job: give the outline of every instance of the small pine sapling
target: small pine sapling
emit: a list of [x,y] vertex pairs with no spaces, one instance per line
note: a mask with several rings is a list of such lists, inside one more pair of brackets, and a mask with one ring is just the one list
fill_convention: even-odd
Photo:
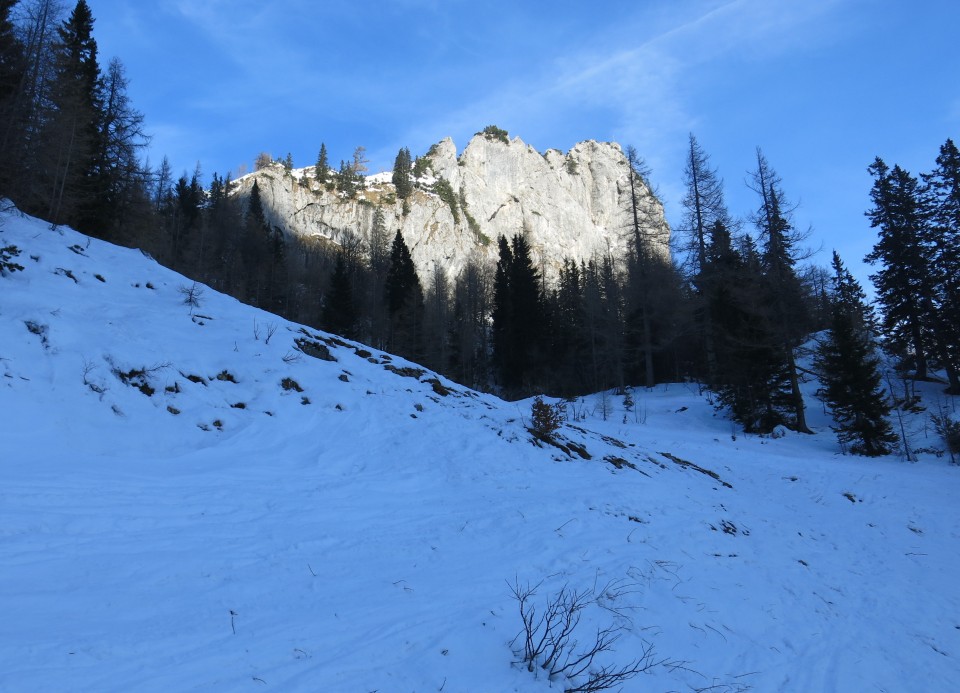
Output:
[[542,398],[538,396],[534,400],[531,411],[532,419],[532,425],[531,429],[533,433],[541,437],[548,437],[554,433],[562,424],[562,414],[559,407],[550,405],[544,402]]

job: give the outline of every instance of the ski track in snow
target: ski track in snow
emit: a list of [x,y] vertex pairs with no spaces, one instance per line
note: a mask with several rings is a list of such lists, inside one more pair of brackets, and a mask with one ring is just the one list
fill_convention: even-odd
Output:
[[[0,278],[0,653],[0,691],[317,691],[547,691],[565,685],[525,671],[511,647],[521,623],[510,585],[538,585],[538,605],[566,586],[598,595],[577,631],[582,642],[611,622],[624,628],[609,662],[627,663],[647,642],[672,663],[624,683],[623,690],[816,691],[948,691],[960,689],[959,470],[930,455],[915,464],[840,456],[818,404],[811,399],[811,422],[822,434],[778,439],[736,435],[691,385],[635,390],[636,410],[600,419],[592,397],[577,405],[589,415],[561,433],[589,449],[591,460],[533,444],[524,426],[531,403],[506,403],[442,380],[454,392],[440,397],[423,376],[403,377],[383,367],[413,365],[359,345],[329,341],[333,362],[296,354],[295,338],[329,339],[207,290],[192,312],[177,290],[191,283],[140,255],[8,213],[0,226],[0,245],[18,245],[25,270]],[[154,394],[148,396],[113,373],[144,367]],[[659,454],[667,453],[715,472],[733,488]],[[603,456],[624,458],[638,468],[615,469]],[[284,390],[280,380],[290,377],[304,390]]]

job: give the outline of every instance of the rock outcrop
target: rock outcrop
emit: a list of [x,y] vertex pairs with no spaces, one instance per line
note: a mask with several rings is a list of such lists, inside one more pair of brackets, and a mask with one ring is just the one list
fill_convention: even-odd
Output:
[[[429,163],[427,173],[415,181],[414,191],[407,201],[406,214],[387,173],[367,177],[365,189],[349,199],[316,183],[312,168],[287,171],[275,164],[235,181],[233,193],[246,197],[256,179],[268,221],[288,234],[317,237],[339,244],[351,233],[368,241],[376,206],[383,208],[388,238],[401,230],[422,278],[440,267],[451,277],[457,276],[470,259],[497,261],[497,236],[524,233],[532,250],[533,259],[549,278],[566,258],[586,261],[608,254],[625,257],[632,237],[629,166],[619,144],[587,141],[578,144],[565,154],[553,148],[542,154],[518,138],[509,139],[485,133],[474,136],[460,156],[449,137],[433,146],[425,157]],[[637,179],[645,227],[665,253],[670,232],[660,202],[642,181]]]

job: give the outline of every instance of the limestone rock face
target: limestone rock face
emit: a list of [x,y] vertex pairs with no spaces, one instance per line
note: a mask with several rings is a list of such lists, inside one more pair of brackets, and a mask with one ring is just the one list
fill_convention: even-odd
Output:
[[[619,144],[584,141],[565,154],[553,148],[542,154],[519,139],[477,134],[459,156],[452,140],[447,138],[432,147],[427,155],[429,172],[417,180],[405,214],[388,173],[367,176],[365,189],[350,199],[316,184],[312,168],[289,171],[273,165],[235,181],[233,194],[247,196],[256,179],[268,221],[290,235],[318,237],[340,244],[350,233],[368,241],[376,206],[383,209],[389,240],[401,230],[422,279],[438,268],[455,278],[470,259],[496,262],[498,235],[525,234],[535,263],[551,278],[565,259],[588,261],[609,254],[625,257],[633,234],[630,198],[630,168]],[[636,178],[644,227],[665,254],[670,234],[661,203],[643,182]]]

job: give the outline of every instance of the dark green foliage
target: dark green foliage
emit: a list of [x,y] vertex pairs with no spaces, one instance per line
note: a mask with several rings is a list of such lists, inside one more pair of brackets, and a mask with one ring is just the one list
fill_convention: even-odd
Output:
[[499,141],[505,144],[509,144],[509,137],[508,132],[494,125],[489,125],[475,135],[482,135],[487,139],[494,141]]
[[390,261],[384,286],[384,298],[389,319],[389,340],[393,352],[416,360],[422,350],[423,290],[408,248],[401,233],[398,229],[391,248]]
[[328,155],[325,143],[321,143],[321,145],[315,166],[314,171],[316,181],[321,185],[325,185],[328,181],[330,173],[329,172],[329,164]]
[[334,178],[336,189],[342,194],[348,198],[353,198],[358,190],[358,174],[352,163],[341,160],[339,169]]
[[27,104],[23,94],[23,85],[27,65],[24,47],[18,38],[11,16],[12,9],[17,4],[16,0],[0,0],[0,159],[5,163],[0,169],[0,197],[11,195],[16,184],[16,176],[22,175],[17,166],[21,150],[18,145],[23,136],[22,128]]
[[940,149],[935,168],[931,173],[921,175],[924,182],[923,201],[929,228],[928,236],[931,249],[932,300],[935,313],[935,328],[940,346],[938,354],[947,373],[952,394],[960,394],[960,152],[949,138]]
[[445,178],[440,178],[433,184],[433,192],[437,194],[449,207],[455,223],[460,223],[460,217],[457,196],[449,182]]
[[820,395],[830,408],[835,424],[833,428],[842,447],[849,445],[851,453],[869,456],[889,455],[898,440],[887,419],[890,412],[890,405],[882,389],[880,364],[871,330],[872,317],[861,288],[844,266],[835,251],[833,258],[834,277],[833,281],[831,326],[826,337],[819,345],[816,362],[823,388]]
[[330,281],[330,287],[324,300],[321,322],[322,329],[351,339],[356,337],[355,329],[357,321],[357,314],[350,277],[342,253],[337,258],[335,269]]
[[811,433],[806,423],[804,402],[799,385],[800,378],[795,359],[795,352],[810,331],[810,321],[803,287],[795,270],[797,245],[802,238],[795,231],[790,223],[779,178],[758,149],[757,153],[758,167],[754,175],[754,190],[760,195],[762,204],[753,219],[764,242],[762,257],[763,296],[770,319],[770,347],[782,366],[782,382],[769,382],[771,400],[784,416],[784,424],[798,432]]
[[428,157],[423,157],[417,156],[413,164],[412,171],[412,176],[414,179],[418,179],[424,176],[430,168],[430,161]]
[[542,378],[540,369],[546,349],[546,326],[544,322],[543,299],[540,292],[540,277],[533,265],[528,244],[523,236],[518,233],[509,243],[502,235],[498,240],[500,253],[494,283],[493,332],[494,362],[499,372],[501,384],[509,395],[516,395],[536,389]]
[[94,20],[86,0],[79,0],[69,18],[58,28],[58,40],[55,50],[49,113],[45,120],[42,157],[48,194],[46,216],[55,223],[72,223],[81,231],[90,232],[95,225],[90,217],[88,208],[93,202],[96,156],[100,146],[98,89],[100,82],[100,70],[97,58],[97,44],[92,34]]
[[549,437],[561,426],[563,421],[561,412],[558,407],[550,405],[544,402],[542,398],[538,396],[534,400],[531,410],[531,428],[534,433],[542,437]]
[[743,249],[739,251],[733,246],[731,235],[724,223],[719,220],[714,223],[707,251],[707,262],[701,275],[704,309],[708,313],[715,360],[710,388],[716,393],[720,405],[730,411],[734,419],[749,432],[768,432],[784,421],[773,399],[771,385],[782,381],[782,367],[772,346],[773,327],[766,306],[757,298],[762,294],[763,278],[759,254],[749,237],[743,239]]
[[412,162],[410,152],[408,148],[402,148],[398,153],[395,161],[392,176],[392,181],[396,189],[397,196],[401,199],[405,200],[412,194],[413,186],[411,177],[412,171]]
[[913,360],[916,378],[927,379],[929,355],[932,350],[930,320],[932,288],[929,283],[932,258],[929,246],[924,241],[924,225],[917,180],[897,165],[892,170],[878,157],[868,169],[875,181],[870,195],[874,206],[867,213],[873,227],[878,229],[879,240],[864,261],[874,264],[881,263],[881,269],[870,277],[876,287],[878,300],[882,310],[881,330],[891,351],[898,354],[910,354]]

